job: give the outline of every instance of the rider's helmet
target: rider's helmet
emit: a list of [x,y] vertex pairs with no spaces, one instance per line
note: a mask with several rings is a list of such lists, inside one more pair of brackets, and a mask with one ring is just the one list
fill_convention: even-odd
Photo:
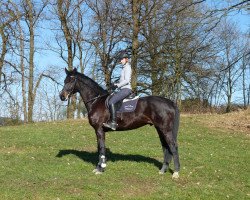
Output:
[[124,58],[130,58],[130,57],[127,51],[123,50],[121,52],[120,50],[119,56],[119,60],[122,60]]

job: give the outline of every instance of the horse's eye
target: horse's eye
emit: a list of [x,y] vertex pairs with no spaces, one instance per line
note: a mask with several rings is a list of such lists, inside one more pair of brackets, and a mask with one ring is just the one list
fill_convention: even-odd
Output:
[[66,84],[72,82],[74,80],[70,77],[68,77],[64,80],[64,84]]

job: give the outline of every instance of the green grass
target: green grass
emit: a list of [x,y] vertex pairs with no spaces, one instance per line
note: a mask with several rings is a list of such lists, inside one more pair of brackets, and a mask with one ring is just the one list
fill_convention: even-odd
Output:
[[159,175],[158,171],[162,161],[162,152],[159,139],[153,127],[147,126],[133,131],[108,133],[106,137],[106,146],[108,150],[108,163],[106,171],[101,175],[96,175],[92,173],[97,161],[95,133],[86,121],[67,121],[52,123],[38,123],[20,126],[0,127],[0,199],[6,200],[21,199],[50,199],[54,200],[75,199],[179,199],[188,199],[192,200],[199,199],[250,199],[250,178],[249,169],[250,153],[249,137],[245,134],[213,129],[204,127],[190,117],[183,117],[181,121],[179,136],[179,149],[181,165],[180,179],[172,180],[170,171],[163,175]]

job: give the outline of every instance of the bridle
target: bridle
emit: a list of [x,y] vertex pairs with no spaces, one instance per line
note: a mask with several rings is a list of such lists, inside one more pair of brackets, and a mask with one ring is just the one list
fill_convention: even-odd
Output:
[[74,77],[75,78],[72,89],[71,90],[68,94],[67,97],[67,99],[70,99],[68,97],[70,97],[73,93],[73,92],[75,89],[77,78],[75,76],[71,76],[71,78]]
[[[74,81],[73,86],[71,90],[68,94],[67,97],[68,100],[69,98],[68,97],[70,97],[75,89],[76,84],[77,80],[81,81],[82,83],[87,84],[82,81],[76,78],[78,77],[75,76],[71,76],[72,79],[74,77]],[[93,105],[95,101],[96,100],[102,97],[107,95],[108,94],[100,95],[99,93],[99,95],[93,98],[92,98],[86,102],[85,101],[86,104],[92,102]]]

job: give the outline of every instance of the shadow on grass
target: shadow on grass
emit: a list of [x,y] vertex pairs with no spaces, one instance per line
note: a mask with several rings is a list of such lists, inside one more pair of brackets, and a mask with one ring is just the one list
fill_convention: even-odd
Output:
[[[127,154],[127,155],[115,153],[111,152],[108,148],[106,151],[107,159],[108,157],[108,162],[110,161],[114,162],[119,161],[125,161],[140,162],[144,162],[152,164],[159,168],[162,166],[162,163],[157,160],[153,158],[147,157],[140,155],[135,155]],[[57,157],[61,158],[62,157],[71,154],[76,156],[82,160],[86,162],[92,163],[95,166],[97,164],[98,160],[98,153],[96,152],[92,152],[73,150],[60,150],[56,156]]]

